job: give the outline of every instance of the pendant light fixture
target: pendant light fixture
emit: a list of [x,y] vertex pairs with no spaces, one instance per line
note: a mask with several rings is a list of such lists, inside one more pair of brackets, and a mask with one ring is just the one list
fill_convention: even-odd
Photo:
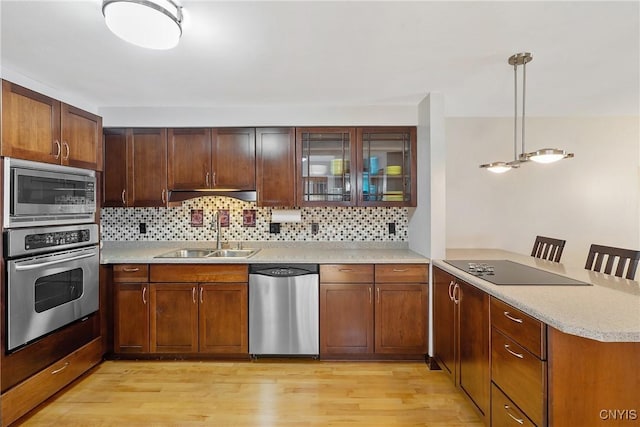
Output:
[[177,45],[182,34],[182,8],[173,0],[103,0],[102,10],[107,26],[115,35],[128,42],[144,48],[164,50],[173,48]]
[[[518,168],[521,164],[530,160],[539,163],[551,163],[566,158],[570,158],[574,157],[574,153],[567,153],[563,150],[553,148],[546,148],[528,153],[525,152],[525,105],[526,83],[526,64],[533,60],[532,55],[527,52],[515,54],[509,57],[508,63],[514,67],[514,160],[510,162],[504,162],[500,161],[480,165],[480,168],[484,168],[495,173],[504,173],[514,168]],[[517,152],[518,118],[518,75],[517,71],[519,66],[522,66],[523,71],[522,84],[522,104],[521,129],[521,152],[519,156]]]

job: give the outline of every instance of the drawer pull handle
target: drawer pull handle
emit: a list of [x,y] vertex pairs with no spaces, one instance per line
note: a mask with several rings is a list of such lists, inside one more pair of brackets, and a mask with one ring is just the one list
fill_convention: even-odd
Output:
[[454,287],[454,281],[452,280],[449,285],[448,292],[449,297],[451,301],[454,301],[454,297],[453,293]]
[[523,354],[520,354],[515,352],[511,350],[509,345],[507,344],[504,345],[505,350],[514,356],[519,358],[522,359],[523,359]]
[[123,270],[125,272],[138,272],[139,270],[139,268],[135,267],[124,267]]
[[372,304],[372,290],[370,286],[369,289],[369,303]]
[[195,305],[197,303],[196,294],[196,287],[192,287],[192,300]]
[[503,312],[503,313],[505,317],[506,317],[512,321],[518,323],[523,323],[523,320],[518,318],[516,318],[510,315],[510,312],[506,311]]
[[397,269],[395,268],[391,271],[396,272],[406,272],[409,270],[407,269]]
[[510,413],[510,409],[511,409],[509,405],[504,405],[504,408],[508,416],[518,423],[522,425],[524,424],[524,419],[518,418],[513,415]]
[[143,286],[142,293],[142,298],[143,304],[147,305],[146,294],[146,289],[147,291],[146,285],[144,288]]
[[67,361],[61,368],[51,371],[51,374],[54,375],[66,369],[70,364],[71,363]]
[[353,270],[354,269],[346,268],[340,268],[339,271],[342,272],[352,272]]

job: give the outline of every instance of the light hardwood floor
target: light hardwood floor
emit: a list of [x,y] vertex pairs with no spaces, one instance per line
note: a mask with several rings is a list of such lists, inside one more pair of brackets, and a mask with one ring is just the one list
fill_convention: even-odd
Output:
[[22,420],[18,425],[31,426],[327,426],[473,426],[483,426],[471,406],[442,371],[430,371],[424,363],[406,363],[293,361],[289,362],[260,360],[251,362],[137,361],[106,361],[88,375],[43,405],[28,418]]

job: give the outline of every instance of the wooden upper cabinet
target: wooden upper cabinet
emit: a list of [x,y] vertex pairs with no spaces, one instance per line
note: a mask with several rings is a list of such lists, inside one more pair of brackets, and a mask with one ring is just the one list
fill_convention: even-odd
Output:
[[2,156],[7,156],[50,163],[61,163],[60,125],[60,102],[56,100],[7,81],[2,80]]
[[256,133],[256,174],[257,206],[281,206],[290,207],[295,206],[295,171],[296,167],[295,146],[295,128],[257,128]]
[[2,141],[0,155],[42,162],[68,165],[90,169],[102,170],[102,118],[36,92],[7,81],[2,80]]
[[104,206],[126,207],[159,207],[166,206],[168,197],[167,186],[167,130],[160,128],[148,129],[109,129],[105,131],[105,153]]
[[255,170],[256,166],[255,155],[255,128],[221,128],[212,130],[212,155],[211,159],[212,165],[211,188],[218,189],[226,189],[252,191],[256,188]]
[[175,190],[213,189],[248,190],[255,190],[255,128],[196,128],[194,129],[168,129],[168,168],[169,190]]
[[127,172],[127,146],[126,129],[104,129],[104,165],[103,188],[103,206],[108,207],[121,207],[126,206]]
[[83,168],[90,169],[102,170],[102,118],[96,115],[87,112],[75,107],[62,103],[61,106],[61,127],[62,163],[66,165]]
[[211,139],[211,130],[207,128],[195,128],[191,129],[168,129],[168,180],[169,190],[188,190],[209,188],[211,181],[211,156],[212,152]]
[[417,193],[416,189],[417,181],[417,136],[416,127],[366,127],[357,129],[357,163],[358,167],[357,178],[357,205],[362,206],[416,206],[417,200]]
[[298,169],[297,174],[297,196],[296,205],[301,206],[356,206],[356,154],[355,150],[356,128],[339,127],[333,128],[317,127],[319,128],[296,128],[296,152]]

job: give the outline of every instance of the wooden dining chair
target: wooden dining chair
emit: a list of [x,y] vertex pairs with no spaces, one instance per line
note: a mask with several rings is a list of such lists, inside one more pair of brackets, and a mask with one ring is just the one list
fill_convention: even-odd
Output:
[[[617,258],[617,266],[614,275],[619,277],[623,277],[627,279],[634,280],[640,257],[640,251],[619,248],[600,245],[592,244],[590,248],[585,267],[585,269],[592,270],[598,272],[602,272],[602,267],[606,256],[607,260],[604,269],[604,274],[612,274],[614,264]],[[625,275],[625,267],[627,267]]]
[[559,262],[566,242],[565,240],[558,239],[541,236],[537,236],[531,253],[531,256],[556,262]]

